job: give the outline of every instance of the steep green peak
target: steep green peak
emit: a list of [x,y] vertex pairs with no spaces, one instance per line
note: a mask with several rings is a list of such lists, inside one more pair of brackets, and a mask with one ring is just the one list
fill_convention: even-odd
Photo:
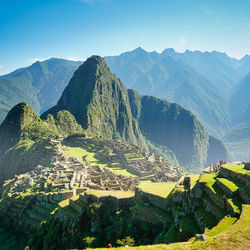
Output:
[[75,73],[76,75],[80,75],[84,76],[86,73],[91,74],[95,74],[97,75],[104,71],[111,73],[108,66],[103,58],[99,56],[93,55],[84,62]]
[[4,152],[13,146],[17,143],[21,135],[22,130],[34,121],[37,121],[41,119],[34,112],[31,106],[30,106],[25,102],[21,102],[13,107],[9,112],[0,127],[0,153]]
[[67,110],[74,115],[78,123],[80,123],[85,128],[87,127],[86,123],[87,117],[87,109],[94,96],[103,96],[108,93],[112,93],[107,90],[110,90],[122,87],[124,88],[118,79],[111,72],[105,61],[102,57],[98,56],[91,56],[76,70],[68,85],[63,92],[61,97],[58,102],[57,105],[52,108],[43,114],[41,118],[45,118],[49,113],[53,115],[62,110]]
[[14,125],[21,130],[22,129],[34,119],[35,117],[38,118],[38,117],[34,112],[31,106],[30,106],[25,102],[20,102],[20,103],[14,106],[9,112],[5,119],[0,128],[3,126],[10,125]]

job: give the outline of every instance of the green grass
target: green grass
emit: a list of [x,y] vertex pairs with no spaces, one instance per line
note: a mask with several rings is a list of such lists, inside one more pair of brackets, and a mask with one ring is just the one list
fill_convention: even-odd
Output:
[[226,217],[225,217],[214,227],[209,231],[206,234],[206,235],[212,237],[210,236],[214,236],[220,233],[226,229],[237,221],[237,218],[236,217],[232,217],[228,216]]
[[95,153],[89,152],[86,150],[80,147],[66,147],[68,148],[64,150],[64,153],[71,157],[73,157],[77,158],[83,163],[84,163],[83,158],[85,156],[87,156],[86,159],[88,162],[95,163],[97,162],[97,159],[94,157]]
[[140,189],[144,192],[156,195],[164,198],[168,197],[168,196],[174,188],[176,184],[175,182],[162,182],[158,183],[150,182],[141,182],[139,186]]
[[[205,185],[209,187],[212,192],[223,199],[227,200],[233,208],[234,208],[235,212],[240,213],[241,209],[241,203],[237,197],[227,198],[225,194],[219,187],[216,182],[216,179],[218,175],[217,173],[206,173],[201,176],[200,181],[201,183],[205,183]],[[231,186],[233,186],[232,183]]]
[[69,199],[65,199],[67,200],[64,200],[57,204],[62,208],[63,208],[69,205]]
[[250,171],[245,169],[244,167],[246,166],[243,164],[235,165],[228,164],[221,166],[226,169],[228,169],[237,173],[245,175],[245,174],[250,173]]
[[238,190],[239,187],[233,182],[227,179],[223,178],[216,178],[229,189],[233,192],[237,190]]
[[[92,143],[92,144],[88,145],[88,150],[85,149],[81,147],[64,147],[64,153],[69,156],[72,157],[78,158],[82,163],[86,163],[85,162],[82,158],[86,156],[86,158],[87,162],[93,165],[98,165],[102,167],[105,167],[112,172],[118,175],[122,175],[132,177],[137,177],[137,176],[127,171],[123,166],[120,159],[116,157],[116,159],[111,158],[110,160],[105,157],[105,153],[101,147]],[[90,148],[95,148],[95,151],[94,151]]]
[[216,182],[216,179],[215,178],[219,175],[216,173],[205,173],[207,174],[202,174],[199,181],[201,183],[205,183],[205,185],[207,185],[209,187],[215,192],[213,186]]
[[130,198],[134,196],[134,193],[133,192],[119,191],[112,191],[96,190],[90,190],[86,192],[86,194],[93,195],[99,198],[102,197],[109,196],[113,196],[119,199],[120,198]]

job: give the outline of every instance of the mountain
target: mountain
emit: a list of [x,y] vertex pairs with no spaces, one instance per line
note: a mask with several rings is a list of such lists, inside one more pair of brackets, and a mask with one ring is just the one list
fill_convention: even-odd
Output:
[[240,63],[237,59],[228,57],[225,53],[215,51],[209,52],[193,51],[187,50],[183,53],[179,53],[171,49],[167,49],[162,52],[162,55],[167,55],[172,57],[183,61],[196,70],[207,79],[219,90],[224,92],[224,93],[237,84],[241,76],[238,70]]
[[46,112],[41,116],[44,120],[48,114],[54,114],[61,110],[67,110],[74,115],[78,123],[82,125],[87,134],[91,136],[100,136],[105,139],[117,139],[129,141],[145,148],[149,147],[147,141],[151,142],[156,145],[165,146],[175,154],[179,162],[188,169],[194,168],[199,169],[203,168],[203,164],[207,159],[207,151],[209,144],[209,136],[201,124],[192,113],[184,109],[180,106],[176,104],[172,104],[154,97],[140,95],[135,91],[126,89],[121,82],[110,70],[103,58],[96,56],[92,56],[75,72],[67,87],[65,89],[57,104]]
[[233,93],[230,98],[230,107],[233,123],[234,125],[237,124],[244,122],[250,119],[250,101],[249,97],[250,89],[250,73],[247,74],[247,75],[242,78],[235,88],[234,87]]
[[240,61],[240,66],[239,64],[238,70],[242,76],[243,76],[249,73],[250,71],[250,55],[245,55]]
[[3,122],[0,126],[0,154],[4,154],[6,151],[14,146],[21,140],[30,140],[34,141],[39,138],[48,136],[52,136],[54,137],[58,135],[65,134],[83,133],[82,127],[78,124],[73,116],[67,111],[61,111],[53,116],[49,115],[46,120],[43,121],[33,110],[31,106],[24,102],[21,102],[15,106],[11,109]]
[[222,138],[225,143],[225,144],[230,151],[232,155],[233,159],[236,159],[240,161],[250,161],[250,119],[247,121],[237,125],[234,127]]
[[78,62],[54,58],[42,62],[38,61],[28,67],[15,70],[15,71],[7,75],[0,76],[0,123],[2,122],[10,109],[15,105],[22,101],[25,101],[30,104],[37,113],[40,113],[55,105],[63,90],[66,86],[73,73],[79,66],[82,62]]
[[74,74],[68,85],[65,89],[57,104],[42,115],[42,118],[45,118],[47,114],[54,114],[61,110],[67,110],[74,115],[79,124],[81,124],[90,136],[96,136],[106,138],[121,139],[129,141],[135,144],[142,145],[143,141],[137,122],[133,119],[130,108],[127,90],[123,85],[120,80],[115,77],[110,71],[103,58],[97,56],[93,56],[86,61]]
[[124,83],[126,87],[132,88],[143,94],[151,95],[177,103],[194,113],[209,132],[213,135],[222,135],[224,130],[230,122],[230,115],[228,105],[228,97],[220,93],[219,89],[190,64],[186,63],[182,58],[178,58],[178,54],[173,50],[167,50],[160,54],[153,52],[147,52],[141,48],[139,48],[129,52],[124,53],[119,56],[108,57],[104,58],[111,69]]
[[31,107],[26,104],[27,103],[22,102],[12,108],[3,122],[0,127],[0,153],[3,153],[13,146],[19,141],[21,134],[22,130],[29,124],[34,121],[36,122],[40,119],[34,112]]

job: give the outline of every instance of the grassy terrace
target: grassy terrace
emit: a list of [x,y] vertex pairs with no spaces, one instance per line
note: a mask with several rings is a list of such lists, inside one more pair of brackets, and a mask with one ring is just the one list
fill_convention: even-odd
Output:
[[228,169],[237,173],[243,174],[244,175],[248,173],[250,173],[250,171],[249,171],[245,169],[245,165],[244,164],[234,165],[230,164],[226,164],[222,166],[223,168]]
[[86,194],[93,195],[99,198],[101,197],[108,196],[113,196],[119,199],[120,198],[130,198],[134,196],[134,193],[133,192],[117,191],[112,191],[96,190],[90,190],[86,192]]
[[[82,163],[86,163],[86,161],[91,164],[96,165],[94,164],[107,168],[114,173],[119,175],[120,174],[126,176],[136,177],[137,176],[127,171],[125,167],[123,165],[120,158],[119,157],[115,157],[107,158],[107,156],[106,156],[103,148],[96,146],[95,150],[92,150],[94,149],[87,147],[89,148],[85,149],[81,147],[65,147],[64,145],[64,153],[69,156],[72,157],[78,158]],[[93,143],[93,147],[95,146]],[[91,143],[90,146],[92,145]],[[130,156],[133,157],[135,156]]]
[[227,179],[223,178],[216,178],[229,189],[233,192],[237,190],[238,190],[239,187],[233,182]]
[[205,234],[208,236],[214,236],[220,233],[236,222],[237,218],[235,217],[225,216],[227,217],[225,217],[214,227],[209,231]]
[[203,174],[200,179],[200,182],[205,184],[208,188],[209,187],[212,192],[222,198],[227,199],[227,200],[231,205],[237,213],[240,213],[241,207],[241,203],[238,199],[237,197],[227,198],[226,198],[224,193],[219,187],[216,182],[216,179],[218,175],[217,173],[205,173],[207,174]]
[[[191,238],[188,242],[183,242],[171,244],[166,245],[166,244],[153,245],[136,247],[128,247],[112,248],[115,249],[133,250],[135,249],[139,250],[140,249],[152,250],[173,249],[177,250],[184,249],[197,249],[195,250],[204,249],[214,250],[221,249],[249,249],[250,241],[250,205],[243,205],[243,210],[240,219],[230,226],[227,221],[228,228],[223,231],[220,231],[218,223],[218,234],[214,236],[209,237],[209,235],[205,241],[196,241],[195,238]],[[220,225],[221,229],[223,227]],[[106,249],[105,247],[101,249]]]
[[164,198],[168,197],[168,196],[171,192],[175,186],[177,184],[174,182],[162,182],[158,183],[148,182],[142,182],[141,184],[140,182],[139,188],[144,192],[156,195]]

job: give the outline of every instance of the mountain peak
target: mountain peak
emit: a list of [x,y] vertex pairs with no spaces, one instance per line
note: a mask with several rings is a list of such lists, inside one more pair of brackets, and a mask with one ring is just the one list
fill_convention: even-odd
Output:
[[34,112],[31,106],[30,106],[25,102],[21,102],[13,107],[8,113],[5,119],[1,125],[0,128],[0,153],[4,152],[9,148],[15,145],[17,141],[18,141],[21,134],[22,129],[30,123],[35,119],[39,119],[39,118]]
[[78,123],[82,125],[89,135],[101,136],[103,138],[112,138],[115,134],[117,139],[126,139],[136,144],[136,135],[140,133],[133,120],[129,104],[127,90],[116,76],[112,74],[104,59],[99,56],[90,56],[79,68],[74,74],[68,85],[64,91],[56,106],[55,106],[42,115],[42,118],[46,118],[46,114],[54,114],[61,110],[67,110],[74,115]]
[[140,47],[138,47],[131,52],[142,53],[147,53],[147,51],[143,49],[143,48],[139,46]]

